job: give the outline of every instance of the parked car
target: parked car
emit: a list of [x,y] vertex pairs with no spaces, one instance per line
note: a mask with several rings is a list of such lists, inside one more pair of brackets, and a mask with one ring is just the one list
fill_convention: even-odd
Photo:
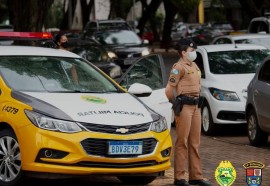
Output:
[[176,42],[182,38],[189,37],[196,31],[202,27],[202,25],[197,23],[179,23],[174,27],[172,28],[171,37],[174,44],[175,40]]
[[149,41],[149,44],[152,45],[154,41],[155,37],[154,39],[154,33],[152,31],[149,27],[145,27],[143,34],[141,37],[142,40],[146,40]]
[[270,34],[237,34],[235,35],[225,35],[214,38],[212,42],[210,43],[215,44],[241,44],[239,43],[248,44],[255,44],[262,45],[270,49]]
[[259,146],[263,145],[267,143],[270,132],[270,88],[270,57],[267,57],[263,62],[258,68],[255,75],[251,81],[248,86],[247,92],[246,115],[247,124],[248,138],[251,145],[255,146]]
[[103,31],[99,31],[92,33],[86,33],[83,38],[83,39],[87,40],[88,39],[94,39],[100,43],[107,51],[109,54],[110,52],[110,57],[115,58],[115,62],[123,69],[121,70],[125,70],[133,64],[136,59],[138,59],[143,56],[150,54],[150,50],[147,45],[149,42],[145,40],[141,40],[141,39],[134,31],[130,30],[105,30]]
[[83,33],[88,33],[92,32],[92,33],[96,31],[109,30],[114,29],[129,30],[133,30],[133,28],[123,19],[120,18],[116,19],[110,19],[94,20],[88,21],[83,30]]
[[[11,186],[18,185],[25,176],[43,176],[51,178],[78,176],[86,176],[90,174],[113,174],[124,183],[142,185],[150,183],[159,175],[164,175],[164,171],[171,167],[170,159],[172,152],[172,141],[165,117],[157,113],[154,109],[141,101],[139,97],[146,99],[150,96],[153,103],[157,104],[158,100],[152,100],[157,97],[154,92],[159,90],[164,93],[164,82],[162,65],[161,56],[155,55],[146,56],[138,61],[139,64],[134,63],[134,70],[130,69],[127,73],[132,77],[127,75],[122,77],[127,89],[124,89],[107,76],[95,66],[76,54],[63,50],[40,47],[18,46],[0,46],[1,99],[0,130],[1,150],[0,159],[1,167],[0,185]],[[136,82],[135,80],[142,82],[146,72],[151,81],[146,82],[152,87]],[[167,100],[162,99],[157,110],[163,110]]]
[[7,24],[0,24],[0,32],[13,32],[14,30],[14,29],[13,25]]
[[198,29],[192,33],[189,37],[191,37],[194,42],[198,45],[207,45],[211,43],[211,42],[215,37],[222,36],[225,34],[218,29],[217,29],[210,27],[205,26],[203,27]]
[[257,17],[253,18],[250,22],[248,28],[248,33],[268,33],[269,35],[270,31],[270,22],[269,15],[264,15],[266,16]]
[[200,69],[202,74],[201,85],[201,96],[205,98],[204,102],[201,109],[202,113],[202,132],[208,135],[216,134],[217,130],[217,125],[232,124],[246,124],[245,113],[245,108],[247,93],[247,87],[255,73],[257,67],[262,61],[266,57],[270,55],[270,51],[263,46],[250,44],[238,44],[236,45],[228,44],[226,45],[210,45],[198,46],[197,53],[197,58],[195,61]]
[[211,24],[211,27],[214,29],[220,30],[222,33],[226,35],[229,34],[234,31],[233,27],[232,26],[229,22],[215,22]]
[[119,78],[121,77],[123,73],[121,67],[114,62],[115,59],[112,58],[108,55],[110,55],[104,47],[98,43],[94,41],[88,40],[74,40],[76,41],[72,41],[70,51],[75,53],[81,56],[82,57],[95,65],[107,74],[112,78],[114,79]]

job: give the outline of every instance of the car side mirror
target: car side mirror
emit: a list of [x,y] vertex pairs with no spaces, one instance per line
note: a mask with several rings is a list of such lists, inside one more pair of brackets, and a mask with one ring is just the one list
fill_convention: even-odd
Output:
[[147,97],[151,95],[152,91],[152,90],[149,86],[139,83],[135,83],[133,84],[129,87],[128,92],[133,94],[137,96],[138,97]]

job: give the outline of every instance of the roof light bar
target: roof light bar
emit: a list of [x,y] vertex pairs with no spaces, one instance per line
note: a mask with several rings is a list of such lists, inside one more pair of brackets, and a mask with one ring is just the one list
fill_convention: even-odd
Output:
[[48,32],[0,32],[0,38],[24,38],[41,39],[53,39],[52,34]]

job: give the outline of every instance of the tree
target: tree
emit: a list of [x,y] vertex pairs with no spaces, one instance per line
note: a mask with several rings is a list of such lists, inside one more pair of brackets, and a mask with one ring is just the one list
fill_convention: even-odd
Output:
[[9,10],[9,15],[10,23],[14,26],[14,30],[17,31],[42,31],[42,28],[49,10],[54,0],[8,0],[7,3]]
[[90,0],[90,1],[87,5],[87,0],[82,0],[80,1],[81,3],[82,11],[83,27],[84,28],[86,24],[89,20],[90,15],[92,7],[94,6],[94,0]]
[[270,1],[268,0],[239,0],[240,3],[243,8],[244,12],[245,10],[250,19],[255,18],[253,17],[258,17],[263,15],[265,10],[270,7]]
[[111,4],[109,16],[108,18],[110,19],[115,18],[119,18],[126,19],[128,13],[130,9],[133,5],[133,1],[131,0],[110,0],[110,4]]
[[162,1],[163,0],[152,0],[148,6],[145,0],[141,0],[143,9],[142,14],[142,16],[139,21],[137,28],[140,30],[139,35],[142,36],[144,29],[146,24],[149,19],[154,17],[156,12]]
[[172,0],[166,0],[162,1],[164,2],[165,13],[166,13],[164,25],[163,29],[162,40],[159,47],[168,49],[170,45],[171,39],[171,32],[173,24],[174,18],[176,15],[176,14],[178,11],[177,7],[172,3]]
[[4,21],[8,20],[8,11],[7,4],[7,0],[0,0],[0,23],[2,23]]
[[195,9],[197,10],[198,6],[200,2],[200,0],[171,0],[172,4],[177,8],[179,15],[181,15],[183,19],[184,22],[188,22],[188,20],[191,14],[193,14]]
[[165,11],[166,14],[165,19],[162,38],[161,44],[161,48],[165,48],[168,49],[170,45],[171,41],[171,32],[175,16],[178,12],[181,16],[182,15],[184,21],[187,21],[190,15],[193,14],[195,8],[196,10],[198,6],[200,1],[201,0],[163,0]]

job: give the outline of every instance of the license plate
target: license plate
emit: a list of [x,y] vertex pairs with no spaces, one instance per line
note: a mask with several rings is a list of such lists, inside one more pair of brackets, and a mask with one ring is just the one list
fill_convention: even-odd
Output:
[[109,143],[108,154],[113,155],[124,155],[129,154],[131,155],[142,154],[142,146],[143,146],[141,141],[109,141]]

